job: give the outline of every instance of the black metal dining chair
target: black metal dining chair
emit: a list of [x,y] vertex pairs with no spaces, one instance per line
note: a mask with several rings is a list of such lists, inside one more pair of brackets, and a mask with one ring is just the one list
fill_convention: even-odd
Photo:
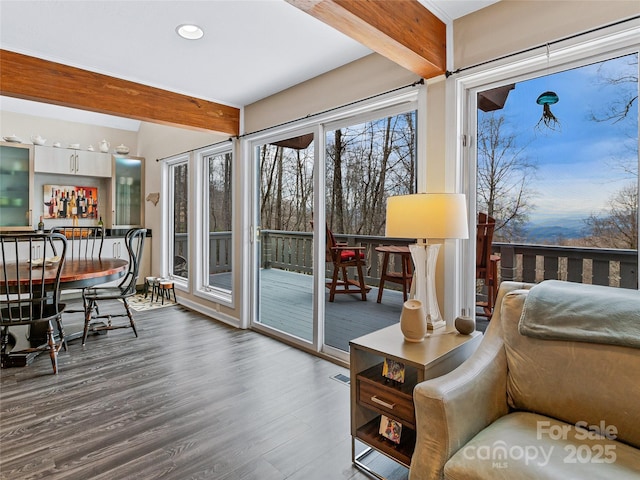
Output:
[[[85,345],[89,330],[93,331],[112,330],[122,328],[132,328],[136,337],[138,336],[133,316],[127,300],[136,293],[136,287],[139,276],[139,269],[143,251],[146,233],[146,229],[130,229],[125,236],[125,244],[129,257],[128,270],[118,286],[91,287],[84,290],[83,297],[85,308],[85,319],[82,344]],[[120,314],[101,314],[93,313],[99,302],[118,300],[123,304],[126,313]],[[128,324],[112,324],[112,317],[126,317],[130,320]],[[107,324],[91,322],[102,318],[107,319]]]
[[[0,234],[0,259],[2,263],[2,278],[0,278],[0,302],[1,352],[2,366],[6,365],[11,327],[29,326],[29,337],[30,347],[10,352],[13,354],[49,351],[54,374],[58,371],[57,355],[61,348],[67,349],[61,317],[65,307],[60,301],[60,279],[67,251],[67,241],[64,235],[52,232],[43,234]],[[46,326],[46,336],[41,339],[36,326]],[[54,329],[52,321],[56,321],[57,335]]]
[[[104,239],[104,226],[58,226],[51,228],[51,232],[64,234],[68,241],[68,246],[67,259],[73,260],[101,258],[102,250]],[[76,313],[80,313],[84,314],[86,310],[86,305],[81,309],[66,308],[65,314]],[[96,305],[96,313],[100,313]],[[84,287],[80,292],[84,294]]]

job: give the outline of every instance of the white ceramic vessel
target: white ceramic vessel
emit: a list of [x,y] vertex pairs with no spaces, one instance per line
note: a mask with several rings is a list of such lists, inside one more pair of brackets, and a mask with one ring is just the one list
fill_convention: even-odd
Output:
[[46,139],[44,138],[39,135],[33,135],[32,134],[31,139],[34,145],[43,145],[46,143]]
[[426,316],[425,310],[421,301],[416,299],[411,299],[404,302],[400,319],[400,327],[406,342],[422,342],[427,333]]

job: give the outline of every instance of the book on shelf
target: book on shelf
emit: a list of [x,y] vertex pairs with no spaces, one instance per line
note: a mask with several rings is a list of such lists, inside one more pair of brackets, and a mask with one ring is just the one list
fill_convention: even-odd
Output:
[[382,414],[380,422],[379,434],[396,444],[400,443],[402,428],[402,424],[399,422]]
[[383,365],[382,375],[389,379],[400,383],[404,383],[405,379],[405,366],[403,363],[399,362],[386,358],[385,359]]

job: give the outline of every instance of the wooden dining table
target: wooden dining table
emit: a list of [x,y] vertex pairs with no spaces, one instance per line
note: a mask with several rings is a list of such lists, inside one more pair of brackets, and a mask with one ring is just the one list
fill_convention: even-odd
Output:
[[[128,260],[115,258],[90,258],[88,259],[66,259],[62,268],[60,280],[60,291],[90,287],[110,282],[119,279],[127,272]],[[16,343],[12,349],[17,351],[34,346],[38,346],[46,342],[46,324],[34,324],[29,326],[10,327],[9,331],[13,336]],[[7,366],[21,366],[28,365],[35,357],[36,353],[9,353]],[[69,341],[82,336],[82,329],[84,321],[75,328],[73,324],[67,324],[63,315],[63,321],[65,332],[65,339]],[[7,267],[7,279],[16,278],[15,269],[28,269],[32,267],[25,261],[17,265],[13,264]],[[45,274],[44,279],[45,285],[55,283],[56,268],[45,268]],[[29,328],[28,337],[17,331]],[[0,287],[5,285],[4,278],[0,278]],[[33,283],[40,282],[40,276],[36,276]],[[21,279],[27,275],[20,275]],[[12,286],[11,279],[8,286]]]
[[[122,259],[110,258],[104,259],[90,258],[88,259],[80,259],[66,260],[62,268],[60,280],[60,290],[90,287],[95,285],[109,282],[117,279],[124,275],[129,261]],[[12,264],[7,267],[7,279],[16,278],[16,268],[27,270],[31,267],[29,263],[25,261],[18,264],[19,265]],[[44,278],[45,284],[51,284],[55,283],[56,268],[45,268],[45,274]],[[33,283],[40,284],[40,275],[33,277]],[[28,275],[24,274],[20,274],[19,278],[22,278],[24,282],[28,282]],[[0,286],[5,286],[4,278],[0,278]],[[13,284],[9,279],[9,286]]]

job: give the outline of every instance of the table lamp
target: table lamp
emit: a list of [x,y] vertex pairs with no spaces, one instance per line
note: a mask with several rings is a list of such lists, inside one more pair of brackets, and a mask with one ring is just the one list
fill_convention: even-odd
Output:
[[426,316],[427,328],[432,330],[446,326],[439,309],[436,293],[435,280],[435,273],[440,244],[429,244],[427,239],[468,239],[468,233],[466,201],[464,194],[442,193],[421,193],[415,194],[389,197],[387,201],[386,220],[386,236],[398,238],[417,238],[417,243],[409,246],[414,264],[414,273],[410,297],[420,300],[424,306]]

